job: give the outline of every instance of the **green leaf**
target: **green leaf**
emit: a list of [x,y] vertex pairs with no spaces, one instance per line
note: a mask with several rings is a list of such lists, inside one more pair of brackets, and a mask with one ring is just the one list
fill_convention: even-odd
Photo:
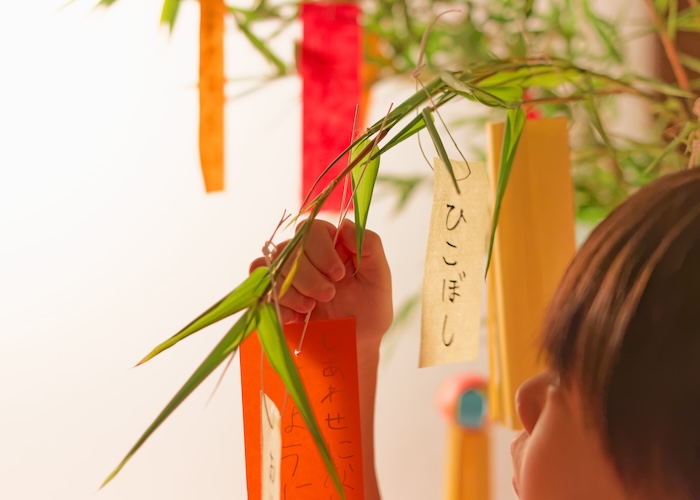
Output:
[[524,1],[523,10],[526,18],[529,18],[532,13],[534,4],[534,0],[526,0]]
[[415,117],[402,129],[381,148],[378,154],[380,156],[393,147],[399,144],[417,133],[425,127],[425,125],[422,114],[420,114]]
[[522,99],[523,90],[519,87],[511,85],[502,85],[494,86],[480,85],[478,86],[469,84],[460,80],[451,73],[447,72],[441,72],[440,77],[449,88],[468,98],[476,100],[488,106],[495,107],[517,107]]
[[679,13],[676,19],[676,28],[681,31],[696,32],[700,32],[700,4],[686,9]]
[[518,68],[514,70],[509,70],[499,71],[481,80],[480,85],[487,87],[518,86],[523,88],[536,87],[549,90],[553,90],[567,83],[575,83],[580,81],[583,71],[575,68],[570,68],[546,65],[547,66],[533,66]]
[[406,176],[378,175],[377,182],[389,187],[395,191],[397,200],[394,212],[399,213],[406,205],[418,186],[419,186],[428,178],[425,176]]
[[526,120],[526,113],[520,108],[508,110],[501,153],[497,189],[494,206],[490,239],[487,257],[486,274],[489,268],[495,239],[495,235],[502,202],[517,150],[518,145]]
[[161,17],[161,24],[165,24],[169,26],[169,31],[172,32],[177,16],[180,4],[180,0],[164,0]]
[[100,2],[96,5],[100,6],[104,6],[108,7],[115,3],[118,0],[100,0]]
[[147,429],[111,474],[104,481],[101,488],[107,484],[117,475],[130,459],[153,433],[172,413],[228,356],[234,353],[242,341],[252,332],[256,325],[254,309],[248,309],[238,320],[195,371]]
[[697,125],[688,122],[678,135],[671,141],[668,144],[664,149],[645,169],[642,173],[645,175],[651,172],[662,160],[665,156],[676,149],[682,142],[686,140],[697,127]]
[[488,98],[497,103],[498,104],[491,104],[495,106],[516,107],[521,104],[523,94],[523,90],[521,87],[513,86],[500,86],[496,87],[476,86],[473,89],[474,93],[480,92]]
[[[363,242],[368,216],[370,206],[380,162],[378,154],[379,150],[376,144],[371,152],[367,153],[364,159],[357,164],[352,170],[351,174],[353,190],[353,198],[356,228],[357,256],[358,268],[361,259]],[[373,144],[371,140],[367,139],[360,142],[353,147],[350,154],[350,161],[354,160],[368,145]]]
[[679,54],[680,62],[685,66],[695,72],[700,74],[700,59],[686,54]]
[[653,90],[658,92],[667,96],[690,98],[694,98],[695,97],[693,93],[681,89],[676,85],[667,83],[654,79],[641,76],[635,76],[635,79]]
[[660,15],[664,15],[665,11],[668,9],[669,1],[670,0],[656,0],[654,1],[655,9]]
[[259,299],[269,286],[270,282],[269,270],[265,267],[256,269],[236,288],[226,296],[208,309],[173,336],[156,347],[137,364],[139,365],[144,363],[188,336],[212,324],[253,305]]
[[271,365],[280,377],[303,418],[313,438],[339,494],[344,500],[345,496],[342,487],[332,462],[330,454],[323,439],[318,425],[311,409],[310,403],[298,371],[288,347],[278,318],[272,304],[264,304],[258,314],[258,333],[262,347]]
[[589,1],[584,1],[584,14],[586,18],[591,24],[607,50],[607,55],[615,61],[620,63],[624,60],[618,47],[617,32],[617,28],[610,22],[598,16],[594,13]]
[[678,4],[677,0],[671,0],[669,4],[669,9],[667,17],[667,33],[671,40],[675,40],[676,36],[677,28],[677,22]]
[[233,17],[238,27],[254,48],[270,63],[275,66],[277,72],[277,76],[282,76],[286,74],[287,70],[285,65],[280,58],[275,55],[266,44],[251,31],[247,23],[239,21],[238,15],[233,14]]
[[450,174],[454,186],[457,193],[461,194],[453,168],[436,128],[435,128],[429,108],[424,108],[422,112],[425,124],[428,131],[439,156]]

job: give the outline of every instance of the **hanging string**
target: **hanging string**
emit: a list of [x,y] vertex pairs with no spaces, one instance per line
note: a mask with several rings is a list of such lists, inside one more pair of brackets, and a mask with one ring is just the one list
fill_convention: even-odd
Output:
[[[346,205],[346,201],[349,181],[350,179],[351,173],[347,173],[345,177],[341,202],[341,208],[338,225],[338,229],[339,229],[346,215],[349,208],[349,203],[348,201],[347,208],[343,209]],[[299,343],[294,353],[298,357],[301,353],[311,315],[314,308],[313,308],[305,315],[304,325]],[[359,111],[359,104],[356,105],[351,134],[350,143],[351,145],[355,139],[355,133]],[[333,241],[333,246],[335,247],[340,230],[338,230],[335,235]],[[350,163],[350,155],[348,155],[348,166]]]
[[[460,179],[455,180],[460,181],[467,179],[471,174],[471,169],[469,164],[451,133],[440,113],[436,104],[420,78],[420,73],[425,65],[422,61],[425,53],[425,48],[429,34],[433,27],[442,16],[451,13],[461,13],[456,9],[451,9],[441,13],[433,19],[424,32],[421,42],[419,52],[416,68],[411,72],[411,76],[416,80],[416,88],[420,85],[427,97],[432,109],[438,117],[452,143],[467,167],[467,175]],[[419,147],[424,158],[432,170],[433,168],[426,156],[421,143],[419,133],[418,135]]]

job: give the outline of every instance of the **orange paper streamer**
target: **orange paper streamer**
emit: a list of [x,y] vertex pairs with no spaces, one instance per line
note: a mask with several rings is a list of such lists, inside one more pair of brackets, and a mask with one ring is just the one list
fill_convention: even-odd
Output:
[[[348,500],[362,500],[364,495],[355,326],[354,317],[345,319],[311,322],[307,329],[301,352],[294,360],[299,370],[316,419],[328,448]],[[257,335],[253,333],[241,346],[241,369],[248,500],[261,500],[261,418],[260,391],[264,392],[282,412],[281,431],[282,436],[281,485],[280,498],[288,500],[327,499],[338,499],[339,495],[301,415],[286,392],[283,383],[266,360],[261,364],[261,348]],[[299,346],[303,324],[285,325],[285,335],[291,352]]]
[[199,137],[199,146],[201,166],[206,192],[220,191],[224,189],[224,27],[225,4],[223,0],[200,0],[201,11],[200,22],[200,54],[199,77],[200,114]]

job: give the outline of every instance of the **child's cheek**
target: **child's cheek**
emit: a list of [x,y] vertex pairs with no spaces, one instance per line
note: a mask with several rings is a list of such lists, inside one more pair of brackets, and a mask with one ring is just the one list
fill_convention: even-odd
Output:
[[569,435],[563,431],[554,415],[549,411],[545,411],[538,421],[537,425],[530,436],[523,442],[522,446],[517,479],[520,500],[577,500],[575,483],[577,478],[571,475],[571,469],[576,459],[568,455],[567,447],[570,446]]
[[519,485],[520,481],[523,458],[524,457],[527,444],[528,435],[525,431],[521,431],[512,442],[510,447],[513,469],[513,477],[512,482],[515,493],[519,496]]

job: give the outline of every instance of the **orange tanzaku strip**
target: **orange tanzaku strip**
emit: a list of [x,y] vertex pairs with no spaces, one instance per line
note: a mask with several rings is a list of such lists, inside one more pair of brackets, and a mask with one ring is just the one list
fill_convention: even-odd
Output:
[[201,166],[206,191],[211,192],[224,190],[224,85],[225,81],[224,72],[224,17],[226,8],[223,0],[200,0],[201,11],[200,24],[200,54],[199,77],[200,114],[199,135],[199,146]]
[[[300,354],[294,357],[314,414],[344,490],[346,500],[363,500],[364,488],[355,325],[353,318],[309,322]],[[282,381],[262,354],[257,334],[252,334],[240,346],[240,358],[248,500],[261,500],[262,486],[267,479],[267,470],[262,470],[261,421],[266,416],[261,413],[261,392],[265,394],[280,411],[281,456],[280,489],[278,498],[290,500],[301,499],[339,500],[339,496],[316,447],[315,442],[295,405],[287,394]],[[293,351],[300,346],[304,324],[285,324],[284,331],[289,349]]]
[[[549,302],[575,251],[575,211],[566,118],[528,120],[525,125],[502,203],[490,269],[489,290],[489,335],[493,337],[488,345],[497,351],[490,357],[493,362],[490,393],[492,403],[496,403],[493,420],[516,429],[521,427],[514,406],[515,394],[520,384],[543,368],[543,361],[539,355],[539,342],[544,314]],[[504,123],[488,126],[490,175],[494,194],[498,177],[499,161],[504,133]]]

